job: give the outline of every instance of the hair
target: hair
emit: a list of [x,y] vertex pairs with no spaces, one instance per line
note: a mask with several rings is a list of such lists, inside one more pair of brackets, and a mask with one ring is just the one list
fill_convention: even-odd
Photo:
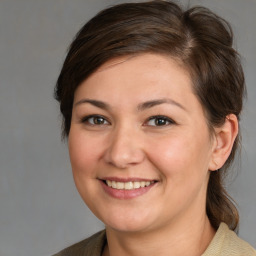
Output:
[[[68,137],[71,123],[73,100],[75,91],[81,83],[85,80],[103,64],[109,60],[117,57],[147,53],[161,54],[173,58],[183,65],[190,73],[193,84],[193,89],[195,94],[203,107],[210,130],[223,124],[228,114],[234,114],[239,118],[242,108],[245,89],[244,76],[239,55],[233,47],[233,34],[229,23],[206,8],[202,7],[195,7],[185,10],[172,1],[155,0],[145,2],[120,4],[110,7],[100,12],[81,28],[75,37],[70,47],[56,84],[55,97],[60,102],[60,109],[63,116],[63,138]],[[227,170],[233,161],[240,141],[240,133],[236,138],[230,155],[223,167],[217,171],[211,172],[209,179],[206,202],[206,212],[213,227],[217,229],[221,222],[225,222],[232,230],[238,229],[239,217],[237,209],[225,189],[224,180]]]

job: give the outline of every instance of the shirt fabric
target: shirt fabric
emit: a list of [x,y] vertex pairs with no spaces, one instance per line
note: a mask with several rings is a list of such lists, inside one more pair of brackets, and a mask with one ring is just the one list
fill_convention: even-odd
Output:
[[[221,223],[213,239],[206,250],[201,256],[256,256],[256,250],[247,243],[238,237],[235,232],[231,231],[225,223]],[[107,243],[106,234],[105,230],[103,230],[86,239],[67,248],[57,254],[52,256],[101,256],[105,245]]]

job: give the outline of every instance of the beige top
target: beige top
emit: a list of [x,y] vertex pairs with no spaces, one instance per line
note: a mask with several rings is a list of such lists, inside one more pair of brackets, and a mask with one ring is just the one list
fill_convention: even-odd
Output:
[[[256,256],[256,251],[249,244],[238,237],[235,232],[231,231],[225,223],[221,223],[213,239],[210,244],[206,250],[201,256]],[[59,253],[52,256],[101,256],[103,250],[106,243],[106,236],[105,229],[84,240],[65,249]]]
[[256,251],[249,244],[238,237],[235,232],[231,231],[225,223],[221,223],[213,239],[210,244],[206,250],[202,255],[203,256],[256,256]]

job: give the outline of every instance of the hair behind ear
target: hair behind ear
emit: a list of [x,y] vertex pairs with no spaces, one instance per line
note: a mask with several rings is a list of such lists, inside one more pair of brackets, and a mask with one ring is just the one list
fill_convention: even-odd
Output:
[[237,231],[239,222],[239,214],[237,209],[232,198],[228,194],[225,189],[222,183],[223,177],[222,179],[223,174],[221,169],[218,171],[213,171],[211,172],[208,186],[207,195],[206,209],[208,217],[213,227],[217,230],[221,222],[225,222],[231,230]]

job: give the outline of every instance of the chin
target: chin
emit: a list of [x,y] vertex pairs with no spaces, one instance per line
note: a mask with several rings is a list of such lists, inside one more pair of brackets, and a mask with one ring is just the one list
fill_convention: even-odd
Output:
[[[147,214],[132,213],[128,214],[123,214],[120,212],[115,213],[117,214],[108,214],[110,215],[105,216],[101,216],[100,218],[107,228],[113,229],[113,230],[121,232],[142,232],[148,230],[152,225],[153,227],[154,220]],[[106,216],[108,216],[112,216],[110,218]]]
[[117,223],[110,223],[108,226],[106,223],[106,228],[108,228],[119,232],[128,233],[139,233],[147,230],[149,228],[145,227],[148,225],[143,225],[143,223],[137,223],[139,224],[133,223],[119,223],[121,224]]

